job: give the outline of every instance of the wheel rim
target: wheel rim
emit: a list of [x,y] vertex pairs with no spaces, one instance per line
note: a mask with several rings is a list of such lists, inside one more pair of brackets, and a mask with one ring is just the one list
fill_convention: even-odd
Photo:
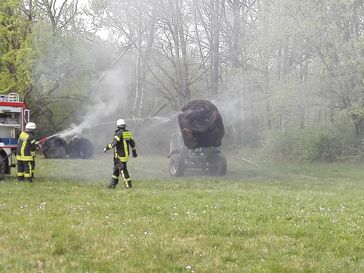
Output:
[[173,175],[175,175],[177,171],[175,159],[172,159],[170,163],[170,173]]

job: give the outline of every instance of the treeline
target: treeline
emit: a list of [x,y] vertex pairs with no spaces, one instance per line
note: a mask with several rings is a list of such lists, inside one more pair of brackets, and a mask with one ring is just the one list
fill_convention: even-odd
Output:
[[227,131],[226,142],[235,147],[249,146],[262,148],[268,153],[284,158],[331,161],[361,155],[364,133],[364,2],[360,0],[274,0],[270,1],[256,0],[91,0],[85,7],[75,1],[58,0],[2,0],[0,4],[0,89],[4,92],[19,92],[32,108],[33,118],[50,132],[57,131],[76,121],[89,97],[107,70],[121,66],[128,67],[131,79],[128,83],[128,107],[122,109],[124,116],[142,117],[157,115],[167,115],[192,99],[199,98],[213,99],[222,111]]

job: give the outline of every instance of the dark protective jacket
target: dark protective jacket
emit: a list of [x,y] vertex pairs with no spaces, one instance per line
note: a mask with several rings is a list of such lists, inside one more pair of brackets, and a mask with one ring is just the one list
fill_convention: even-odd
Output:
[[115,132],[114,138],[112,142],[113,143],[108,144],[106,148],[106,149],[110,149],[114,148],[114,160],[118,159],[122,162],[127,162],[129,157],[129,145],[135,153],[136,149],[136,145],[131,132],[124,128],[118,128]]
[[33,161],[34,159],[34,153],[36,149],[36,142],[34,137],[33,132],[26,131],[22,131],[18,139],[17,148],[17,160],[28,161]]

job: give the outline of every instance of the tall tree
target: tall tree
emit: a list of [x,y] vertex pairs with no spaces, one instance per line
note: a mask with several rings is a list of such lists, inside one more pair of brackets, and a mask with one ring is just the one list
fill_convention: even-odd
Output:
[[31,29],[28,21],[24,17],[21,11],[20,1],[16,0],[4,0],[0,2],[0,83],[0,88],[1,92],[18,92],[21,96],[25,94],[32,84],[31,69],[31,62],[30,62],[32,53],[31,44]]

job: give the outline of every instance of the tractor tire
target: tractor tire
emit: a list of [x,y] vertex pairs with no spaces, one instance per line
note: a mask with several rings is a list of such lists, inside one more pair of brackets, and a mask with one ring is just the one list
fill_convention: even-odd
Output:
[[218,154],[212,158],[210,162],[210,165],[211,167],[209,171],[210,174],[216,176],[225,176],[227,172],[227,164],[225,156],[220,154]]
[[169,167],[169,171],[172,176],[179,177],[183,175],[186,168],[186,166],[184,158],[181,154],[173,154],[170,159]]
[[7,169],[7,160],[5,156],[4,158],[4,156],[0,154],[0,180],[3,180],[5,176]]

